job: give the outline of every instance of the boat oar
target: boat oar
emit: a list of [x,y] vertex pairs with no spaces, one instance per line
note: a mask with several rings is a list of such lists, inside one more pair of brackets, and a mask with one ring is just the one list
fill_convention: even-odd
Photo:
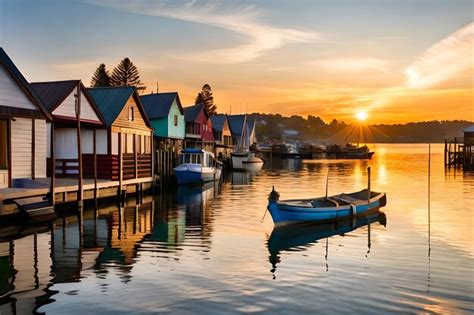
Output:
[[266,209],[263,216],[260,221],[262,224],[265,217],[268,210],[268,208],[266,208]]

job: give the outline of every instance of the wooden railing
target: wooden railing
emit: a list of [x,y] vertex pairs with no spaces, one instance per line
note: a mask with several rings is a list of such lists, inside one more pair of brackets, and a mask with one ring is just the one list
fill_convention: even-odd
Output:
[[[100,179],[119,180],[119,155],[101,155],[97,155],[97,178]],[[56,177],[78,177],[79,164],[78,159],[56,159],[55,171]],[[136,163],[137,169],[137,178],[151,177],[152,163],[151,154],[138,154]],[[124,180],[135,178],[135,154],[123,154],[123,164],[122,168]],[[94,158],[93,154],[83,154],[83,174],[84,178],[94,178]],[[48,159],[48,174],[51,174],[51,159]]]

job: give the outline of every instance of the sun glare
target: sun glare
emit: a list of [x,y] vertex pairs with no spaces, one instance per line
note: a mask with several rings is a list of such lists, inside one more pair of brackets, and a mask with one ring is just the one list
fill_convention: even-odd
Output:
[[358,113],[357,111],[356,118],[360,121],[365,121],[368,117],[368,116],[367,112],[363,111],[359,111]]

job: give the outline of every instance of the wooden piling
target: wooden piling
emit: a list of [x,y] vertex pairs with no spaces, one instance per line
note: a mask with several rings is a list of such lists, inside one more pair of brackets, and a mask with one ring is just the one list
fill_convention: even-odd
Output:
[[78,165],[78,191],[77,196],[78,206],[81,207],[83,206],[83,166],[82,159],[81,136],[81,122],[80,118],[81,112],[81,91],[80,87],[81,83],[79,80],[76,90],[76,106],[75,111],[76,109],[77,131],[77,143]]
[[51,203],[53,207],[55,204],[55,175],[56,171],[55,158],[55,145],[54,147],[55,129],[54,122],[51,122],[50,139],[50,154],[51,172],[50,177],[51,175],[50,181],[50,185]]

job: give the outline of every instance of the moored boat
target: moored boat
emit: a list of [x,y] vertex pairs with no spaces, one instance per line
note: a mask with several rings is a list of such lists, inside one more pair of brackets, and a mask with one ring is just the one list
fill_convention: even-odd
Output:
[[264,163],[264,161],[260,158],[256,157],[252,157],[252,158],[247,159],[249,160],[242,161],[243,169],[252,172],[256,172],[260,171]]
[[327,197],[312,198],[308,199],[279,200],[279,193],[273,189],[269,196],[268,209],[276,226],[292,224],[297,223],[316,222],[336,220],[363,215],[377,210],[386,205],[386,194],[372,191],[365,189],[352,193],[344,193]]
[[216,160],[213,153],[199,149],[186,149],[181,152],[180,159],[181,164],[174,168],[175,174],[179,184],[189,184],[202,183],[219,179],[221,175],[221,163]]
[[255,157],[255,153],[250,151],[243,151],[239,152],[232,152],[231,155],[232,164],[232,168],[236,170],[242,170],[244,169],[243,164],[244,161],[247,161]]

